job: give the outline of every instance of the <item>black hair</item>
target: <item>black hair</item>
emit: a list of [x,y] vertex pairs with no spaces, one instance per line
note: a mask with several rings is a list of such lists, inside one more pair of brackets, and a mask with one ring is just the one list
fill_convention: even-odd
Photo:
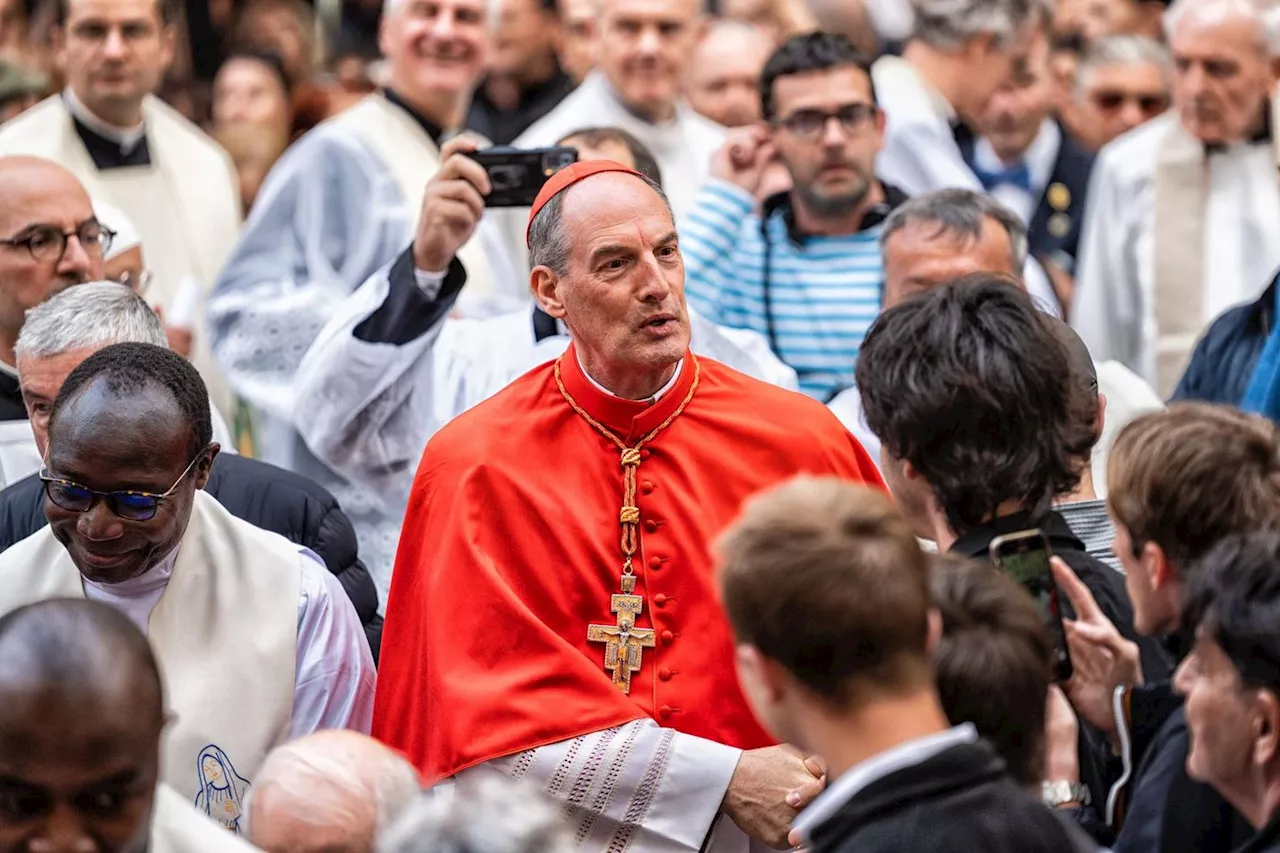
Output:
[[281,57],[275,52],[242,45],[234,48],[223,61],[222,67],[234,60],[245,60],[257,62],[267,67],[278,80],[287,99],[292,91],[292,82]]
[[1044,513],[1056,495],[1069,492],[1079,483],[1080,469],[1076,456],[1092,442],[1092,421],[1079,410],[1085,401],[1072,388],[1069,358],[1029,297],[1011,277],[991,273],[977,273],[910,298],[879,315],[866,336],[856,364],[856,378],[868,426],[894,458],[910,462],[930,486],[953,531],[961,535],[993,518],[1002,504],[1015,501],[1034,514]]
[[759,88],[763,116],[765,120],[775,119],[774,82],[780,77],[844,67],[858,68],[867,75],[873,104],[877,102],[869,59],[858,50],[847,37],[835,33],[817,31],[794,36],[786,40],[770,57],[761,73]]
[[583,128],[562,136],[562,140],[580,136],[589,146],[598,147],[605,142],[614,142],[626,146],[633,159],[635,169],[658,186],[662,186],[661,170],[651,150],[632,133],[614,126],[598,126]]
[[108,346],[89,356],[68,374],[55,399],[49,419],[50,433],[64,406],[81,390],[95,380],[102,379],[113,394],[122,395],[135,393],[150,385],[161,386],[174,398],[190,431],[188,460],[192,458],[212,441],[212,420],[207,389],[198,372],[186,359],[166,348],[146,343],[128,342]]
[[[168,26],[174,23],[177,17],[177,0],[155,0],[156,6],[162,25]],[[55,22],[60,27],[65,25],[69,15],[71,0],[57,0]]]
[[1275,630],[1280,621],[1280,531],[1275,528],[1228,536],[1211,548],[1184,577],[1189,578],[1182,623],[1185,633],[1200,628],[1218,645],[1232,662],[1245,687],[1267,689],[1280,696],[1280,631]]

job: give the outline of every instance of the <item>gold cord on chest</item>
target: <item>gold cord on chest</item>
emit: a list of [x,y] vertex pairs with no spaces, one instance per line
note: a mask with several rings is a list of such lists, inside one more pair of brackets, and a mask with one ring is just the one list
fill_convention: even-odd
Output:
[[554,364],[554,376],[558,389],[573,410],[580,415],[598,432],[618,447],[623,475],[623,500],[619,516],[623,560],[620,585],[622,592],[611,596],[610,610],[617,616],[615,624],[588,624],[587,641],[605,644],[604,669],[611,673],[614,685],[625,694],[629,694],[632,674],[640,670],[642,659],[642,649],[656,646],[655,630],[651,628],[636,628],[634,623],[643,610],[644,597],[634,594],[636,582],[632,560],[636,552],[640,511],[636,503],[636,475],[642,461],[642,449],[677,418],[692,400],[700,380],[700,364],[690,355],[694,377],[688,393],[677,408],[660,424],[632,446],[628,446],[613,432],[590,416],[570,395],[562,382],[559,358]]

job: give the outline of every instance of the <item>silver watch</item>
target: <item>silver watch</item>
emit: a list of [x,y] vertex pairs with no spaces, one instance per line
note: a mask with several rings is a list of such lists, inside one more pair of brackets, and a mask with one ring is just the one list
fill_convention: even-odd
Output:
[[1088,806],[1091,802],[1090,790],[1086,784],[1059,780],[1060,781],[1043,781],[1041,788],[1042,801],[1049,807],[1056,808],[1069,803],[1077,803]]

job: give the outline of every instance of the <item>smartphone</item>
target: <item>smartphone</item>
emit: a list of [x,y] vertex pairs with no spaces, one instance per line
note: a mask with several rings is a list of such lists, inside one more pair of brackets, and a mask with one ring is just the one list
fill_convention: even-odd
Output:
[[1053,675],[1056,682],[1064,682],[1070,679],[1073,669],[1063,626],[1060,593],[1052,574],[1050,563],[1051,552],[1046,538],[1038,528],[997,537],[990,543],[990,556],[993,562],[1022,586],[1036,602],[1045,618],[1054,648]]
[[487,171],[491,185],[491,192],[485,199],[486,207],[528,207],[532,205],[542,187],[552,175],[577,161],[579,152],[573,147],[559,147],[521,149],[494,146],[469,155]]

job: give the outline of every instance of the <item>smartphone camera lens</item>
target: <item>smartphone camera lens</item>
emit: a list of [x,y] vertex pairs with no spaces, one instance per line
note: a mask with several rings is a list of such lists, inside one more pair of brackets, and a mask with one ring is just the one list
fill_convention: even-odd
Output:
[[510,190],[520,187],[523,174],[523,168],[517,165],[498,165],[491,168],[489,174],[491,183],[494,190]]

